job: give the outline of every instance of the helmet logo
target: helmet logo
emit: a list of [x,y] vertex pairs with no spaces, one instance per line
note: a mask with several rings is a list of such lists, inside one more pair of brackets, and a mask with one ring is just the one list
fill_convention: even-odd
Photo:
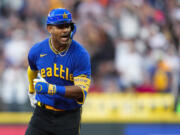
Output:
[[63,18],[63,19],[67,19],[68,17],[68,16],[64,11]]

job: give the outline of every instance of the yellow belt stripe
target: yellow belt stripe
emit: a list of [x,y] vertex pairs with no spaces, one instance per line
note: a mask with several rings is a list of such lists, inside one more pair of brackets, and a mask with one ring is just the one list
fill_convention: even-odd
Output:
[[[51,106],[47,105],[45,105],[45,108],[49,110],[58,111],[66,111],[64,110],[55,108]],[[38,101],[37,104],[40,108],[41,106],[41,102]]]

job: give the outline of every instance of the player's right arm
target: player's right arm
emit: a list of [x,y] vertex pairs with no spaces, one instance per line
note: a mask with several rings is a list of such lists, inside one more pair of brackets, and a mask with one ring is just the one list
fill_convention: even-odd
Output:
[[27,72],[28,76],[29,86],[29,93],[32,94],[35,92],[33,81],[36,77],[37,79],[38,70],[31,70],[30,66],[28,66]]
[[34,87],[33,80],[37,77],[38,71],[35,71],[31,70],[30,66],[28,66],[27,73],[28,74],[29,88],[28,95],[30,100],[31,106],[35,108],[35,106],[37,102],[37,100],[35,98],[35,93],[36,95]]
[[37,77],[38,71],[36,64],[37,58],[38,53],[39,55],[38,48],[38,44],[37,44],[33,46],[30,50],[28,54],[28,63],[29,65],[27,71],[28,78],[29,84],[29,93],[33,93],[35,92],[33,82],[33,80]]
[[37,45],[34,45],[30,50],[28,54],[28,61],[29,65],[27,71],[28,78],[29,84],[29,89],[28,94],[30,101],[32,107],[35,107],[35,105],[37,102],[37,100],[35,98],[35,93],[36,95],[34,87],[33,80],[37,77],[38,71],[36,64],[37,56],[36,56],[38,53]]

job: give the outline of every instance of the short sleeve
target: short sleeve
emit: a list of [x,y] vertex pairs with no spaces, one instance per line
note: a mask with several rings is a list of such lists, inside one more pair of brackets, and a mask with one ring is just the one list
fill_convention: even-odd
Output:
[[85,52],[80,53],[76,59],[75,64],[75,68],[73,73],[74,77],[81,75],[84,75],[88,78],[90,78],[91,74],[91,70],[90,57],[88,53],[88,52],[85,51]]
[[29,52],[28,55],[28,62],[31,69],[32,70],[38,70],[36,64],[36,58],[35,51],[34,47],[32,47]]

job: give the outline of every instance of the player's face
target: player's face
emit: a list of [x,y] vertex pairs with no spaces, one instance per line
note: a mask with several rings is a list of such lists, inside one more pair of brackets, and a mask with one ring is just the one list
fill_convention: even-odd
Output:
[[59,42],[60,45],[64,45],[63,46],[68,44],[70,40],[71,26],[70,24],[60,24],[62,25],[52,26],[51,27],[50,32],[53,38],[54,39]]

